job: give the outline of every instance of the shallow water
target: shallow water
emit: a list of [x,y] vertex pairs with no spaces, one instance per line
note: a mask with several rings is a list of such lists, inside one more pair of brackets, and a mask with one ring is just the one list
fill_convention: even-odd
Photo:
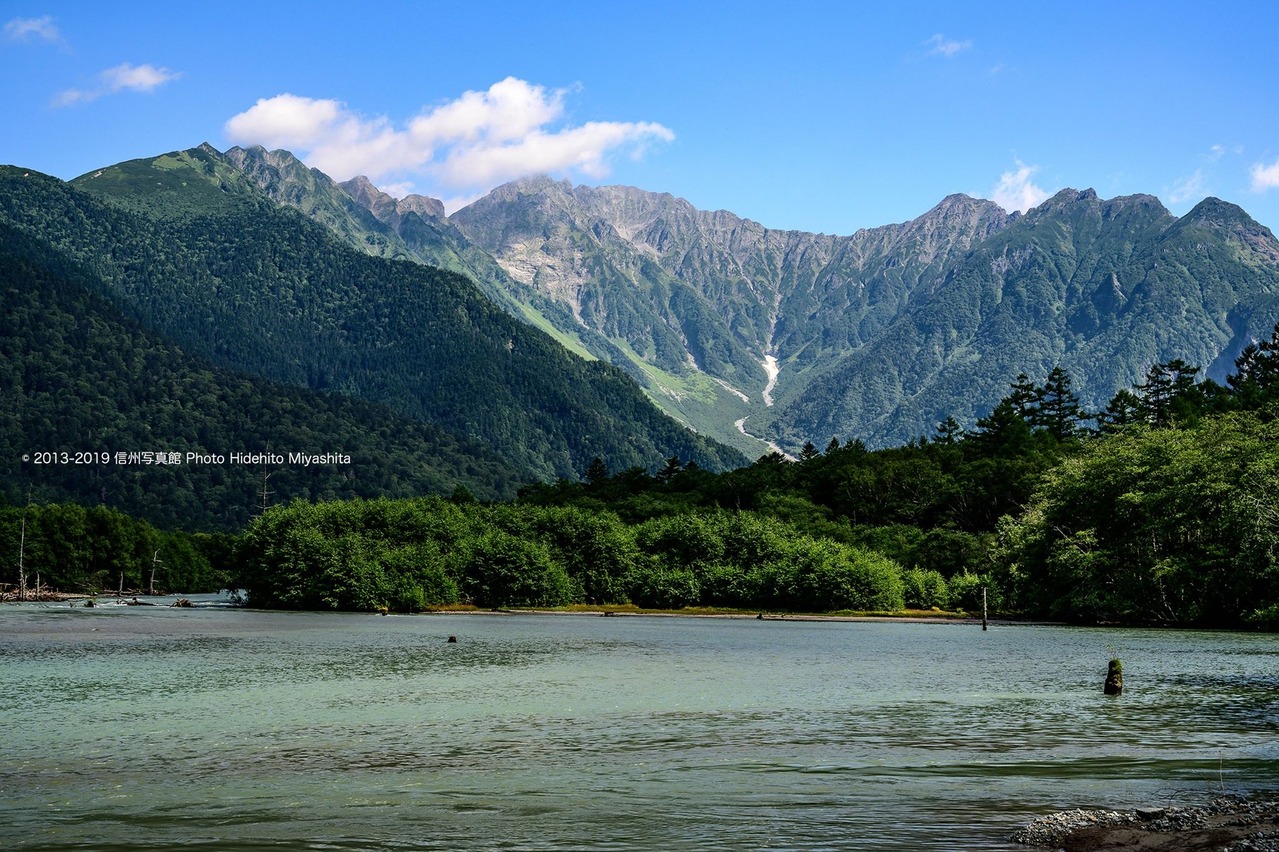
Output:
[[[971,625],[512,615],[391,616],[278,613],[230,609],[0,606],[0,844],[15,849],[530,849],[1005,849],[1012,829],[1039,814],[1070,807],[1164,804],[1279,784],[1279,636],[1249,634],[995,626],[986,633]],[[1126,693],[1117,699],[1101,695],[1107,660],[1124,659]]]

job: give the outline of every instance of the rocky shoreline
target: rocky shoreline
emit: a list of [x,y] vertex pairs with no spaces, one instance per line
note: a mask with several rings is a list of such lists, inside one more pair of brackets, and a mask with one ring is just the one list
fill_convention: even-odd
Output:
[[1012,834],[1012,841],[1026,845],[1070,852],[1103,852],[1107,850],[1135,850],[1139,852],[1279,852],[1279,791],[1243,797],[1219,797],[1202,806],[1189,807],[1141,808],[1129,811],[1073,810],[1054,813],[1035,820]]

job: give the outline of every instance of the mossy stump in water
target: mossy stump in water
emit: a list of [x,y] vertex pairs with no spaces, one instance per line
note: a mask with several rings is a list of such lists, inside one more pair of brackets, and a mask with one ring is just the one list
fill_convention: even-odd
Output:
[[1122,663],[1118,658],[1110,659],[1108,673],[1104,685],[1104,695],[1120,695],[1123,690],[1123,682]]

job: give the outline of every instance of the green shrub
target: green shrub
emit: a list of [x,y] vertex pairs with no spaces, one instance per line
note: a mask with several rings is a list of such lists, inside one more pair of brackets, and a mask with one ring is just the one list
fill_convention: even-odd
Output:
[[678,609],[697,605],[701,598],[701,588],[697,576],[690,569],[662,569],[639,570],[633,575],[629,590],[630,599],[637,605],[646,608],[665,609]]
[[947,581],[938,571],[914,568],[902,571],[905,607],[917,609],[928,609],[934,606],[944,610],[950,606],[950,596]]
[[794,542],[792,555],[796,568],[796,586],[799,608],[817,611],[851,610],[868,611],[895,611],[904,608],[903,585],[899,566],[880,554],[843,546],[824,540],[799,539]]

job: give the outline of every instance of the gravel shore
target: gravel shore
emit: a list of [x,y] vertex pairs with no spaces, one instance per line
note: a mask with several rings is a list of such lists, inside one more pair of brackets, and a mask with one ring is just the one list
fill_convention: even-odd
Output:
[[1279,791],[1245,797],[1221,797],[1197,807],[1144,808],[1129,811],[1077,810],[1058,812],[1035,820],[1013,834],[1012,840],[1027,845],[1071,852],[1091,852],[1105,850],[1137,850],[1141,852],[1279,852]]

